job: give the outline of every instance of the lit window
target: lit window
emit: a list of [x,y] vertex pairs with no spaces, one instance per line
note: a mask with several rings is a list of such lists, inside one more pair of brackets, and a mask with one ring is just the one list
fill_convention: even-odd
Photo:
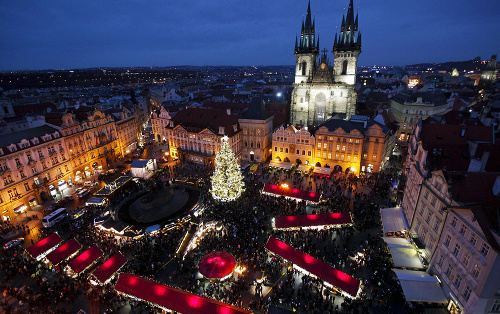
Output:
[[470,295],[472,291],[470,287],[468,285],[464,291],[463,296],[464,297],[467,302],[470,297]]
[[478,277],[481,270],[481,266],[479,264],[475,264],[473,269],[472,272],[473,276],[476,278]]
[[471,256],[469,252],[468,253],[466,249],[466,253],[465,251],[462,261],[462,263],[466,266],[467,266],[469,262]]

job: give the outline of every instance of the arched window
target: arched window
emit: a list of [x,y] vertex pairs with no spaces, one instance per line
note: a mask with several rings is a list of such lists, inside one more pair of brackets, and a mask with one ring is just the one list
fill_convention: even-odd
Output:
[[260,148],[260,142],[257,142],[257,148]]
[[246,140],[244,144],[245,146],[246,147],[247,147],[247,143]]
[[9,110],[7,106],[5,106],[3,107],[4,111],[5,114],[9,114]]
[[303,63],[302,61],[302,75],[306,75],[306,64],[308,64],[304,61]]
[[347,71],[348,62],[349,61],[345,60],[343,61],[342,74],[343,75],[345,75]]

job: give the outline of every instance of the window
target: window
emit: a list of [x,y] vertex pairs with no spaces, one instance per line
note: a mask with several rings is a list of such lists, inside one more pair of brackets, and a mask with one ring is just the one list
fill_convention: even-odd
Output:
[[472,275],[476,278],[478,277],[481,270],[481,266],[479,264],[475,264],[473,269],[472,271]]
[[420,221],[418,221],[415,229],[415,231],[417,234],[420,227],[421,224]]
[[336,150],[339,151],[340,149],[340,145],[336,145]]
[[280,152],[283,152],[283,148],[281,146],[280,148]]
[[460,274],[457,274],[455,278],[454,284],[458,290],[458,288],[459,288],[461,284],[462,278]]
[[448,278],[450,277],[453,270],[453,266],[451,265],[452,264],[448,265],[448,267],[445,273]]
[[367,153],[363,154],[363,158],[361,159],[366,160],[367,158],[367,154],[365,154]]
[[274,147],[274,151],[277,152],[278,151],[277,147]]
[[317,157],[320,158],[321,156],[321,154],[318,150],[317,155]]
[[466,236],[465,235],[467,228],[464,224],[462,224],[460,229],[459,231],[462,236]]
[[469,262],[471,256],[469,252],[468,253],[466,249],[466,253],[465,251],[462,261],[462,263],[466,266],[467,266]]
[[24,183],[25,190],[27,191],[31,190],[31,188],[29,184],[30,183],[25,182],[27,183]]
[[324,143],[323,146],[324,149],[327,149],[328,145],[327,143]]
[[372,156],[372,161],[376,162],[375,161],[377,160],[377,156],[375,155]]
[[470,287],[468,285],[464,291],[463,296],[464,297],[467,302],[469,298],[472,291]]
[[484,243],[481,248],[480,251],[482,255],[486,257],[489,251],[489,247],[488,245]]
[[26,176],[24,173],[23,169],[20,169],[19,171],[21,178],[25,178]]
[[288,153],[288,148],[285,148],[285,153]]
[[332,154],[330,153],[328,153],[328,159],[332,159]]
[[458,256],[459,252],[460,252],[460,248],[461,248],[459,244],[456,244],[453,251],[453,255]]
[[342,147],[342,152],[345,152],[346,148],[346,147],[344,144]]
[[419,214],[423,217],[425,209],[425,206],[422,205],[420,209]]
[[438,261],[438,265],[441,267],[443,266],[444,260],[444,256],[442,255],[440,255],[440,257]]
[[327,159],[326,158],[326,152],[323,152],[323,158]]
[[429,212],[426,218],[426,222],[429,223],[432,216],[431,212],[430,214]]
[[434,206],[435,206],[436,202],[436,198],[434,197],[432,197],[431,201],[431,205]]
[[428,199],[429,193],[429,192],[427,189],[424,194],[424,198],[427,199]]
[[451,239],[450,235],[447,235],[444,244],[446,247],[449,247],[451,240]]
[[476,235],[472,234],[471,235],[471,236],[469,240],[469,241],[472,246],[476,246],[475,245],[477,241],[477,239]]
[[321,148],[321,144],[322,143],[318,142],[317,147],[320,148]]
[[438,221],[436,221],[433,229],[437,232],[439,228],[440,222]]
[[298,155],[300,154],[300,150],[298,148],[296,151],[297,156]]
[[454,217],[453,218],[451,225],[455,228],[457,224],[457,219],[458,218]]
[[492,307],[490,312],[500,312],[500,300],[499,299],[495,300],[495,301]]
[[[312,156],[312,152],[310,151],[308,151],[308,155],[309,157]],[[304,152],[304,151],[303,150],[303,152]]]

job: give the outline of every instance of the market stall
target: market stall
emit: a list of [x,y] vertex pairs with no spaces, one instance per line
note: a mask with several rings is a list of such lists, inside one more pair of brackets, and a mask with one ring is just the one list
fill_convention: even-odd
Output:
[[384,241],[386,242],[390,252],[392,258],[393,264],[396,267],[416,269],[424,269],[421,259],[416,250],[406,239],[402,238],[397,238],[383,237]]
[[154,281],[146,279],[130,274],[121,273],[114,288],[120,293],[133,298],[146,301],[152,305],[163,309],[188,314],[197,314],[201,313],[208,314],[216,314],[221,313],[228,314],[247,313],[249,314],[253,312],[207,298],[199,296],[189,292],[163,285]]
[[315,174],[323,175],[327,176],[332,174],[331,173],[333,169],[329,168],[314,167],[313,172]]
[[357,279],[349,275],[338,270],[316,258],[290,246],[283,242],[278,240],[274,237],[270,237],[266,246],[266,249],[273,253],[278,255],[292,263],[295,268],[308,275],[319,278],[324,281],[325,286],[331,289],[337,290],[350,297],[357,297],[360,287],[361,282]]
[[432,276],[422,271],[413,271],[409,270],[393,269],[400,283],[407,301],[416,302],[441,303],[445,304],[448,301],[444,294],[439,281],[436,276]]
[[292,164],[288,162],[271,161],[269,165],[271,167],[275,167],[284,169],[288,169],[287,170],[291,168]]
[[53,251],[46,256],[47,261],[55,267],[56,267],[62,262],[68,259],[77,254],[82,247],[82,245],[78,243],[78,241],[74,239],[70,240]]
[[262,192],[269,195],[276,196],[283,196],[294,199],[298,200],[302,200],[314,203],[318,203],[321,195],[318,193],[310,192],[303,190],[287,187],[289,186],[281,186],[270,184],[265,184],[264,188]]
[[391,233],[397,233],[395,232],[403,233],[407,231],[408,227],[403,213],[400,207],[396,207],[392,208],[381,208],[380,211],[382,222],[383,230],[384,234]]
[[92,281],[98,284],[106,284],[119,270],[127,261],[127,260],[121,253],[117,252],[92,273],[91,278],[91,283]]
[[74,274],[77,275],[85,270],[96,262],[103,254],[103,253],[95,244],[88,249],[73,260],[68,264],[69,267]]
[[33,245],[27,248],[26,251],[29,255],[39,261],[41,260],[48,254],[53,250],[54,250],[57,245],[62,242],[62,238],[56,233],[54,233],[39,241]]
[[226,252],[220,251],[216,251],[218,252],[213,252],[206,255],[200,260],[199,265],[199,270],[202,275],[206,278],[213,279],[225,279],[232,274],[236,264],[234,257],[230,254]]
[[274,229],[297,229],[301,228],[305,229],[310,228],[337,227],[347,225],[351,225],[352,221],[351,214],[347,212],[345,213],[337,213],[325,214],[309,215],[287,216],[283,216],[274,218],[273,225]]

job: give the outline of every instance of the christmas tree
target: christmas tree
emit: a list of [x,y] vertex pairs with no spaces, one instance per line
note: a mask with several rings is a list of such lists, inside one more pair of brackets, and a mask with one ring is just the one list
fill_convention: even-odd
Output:
[[243,179],[238,162],[228,142],[228,138],[226,135],[222,140],[222,146],[215,158],[215,170],[211,179],[212,183],[212,186],[210,191],[214,199],[225,202],[232,201],[240,197],[244,189]]

